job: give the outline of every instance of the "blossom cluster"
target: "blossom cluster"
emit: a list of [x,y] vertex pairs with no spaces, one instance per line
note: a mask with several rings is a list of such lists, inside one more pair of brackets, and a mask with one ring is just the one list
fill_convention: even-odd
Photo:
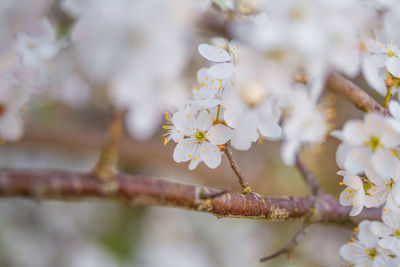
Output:
[[383,207],[382,214],[383,223],[366,221],[360,223],[357,238],[341,248],[342,257],[352,263],[362,266],[390,266],[389,262],[399,263],[400,236],[398,232],[400,228],[400,184],[399,180],[400,174],[400,162],[398,150],[400,143],[400,122],[398,118],[400,107],[399,102],[392,100],[389,105],[392,116],[388,117],[372,112],[366,114],[363,120],[351,120],[346,123],[341,131],[333,131],[333,135],[342,141],[337,150],[336,159],[339,166],[343,169],[337,173],[343,177],[341,184],[346,186],[340,196],[340,204],[353,207],[349,215],[354,216],[359,214],[363,208]]
[[[400,88],[400,33],[397,29],[400,22],[400,2],[393,0],[282,0],[278,1],[224,0],[197,1],[193,0],[151,0],[143,1],[121,0],[59,0],[56,14],[62,13],[62,19],[54,19],[55,15],[46,17],[51,5],[44,0],[34,8],[27,0],[24,8],[33,10],[29,16],[22,16],[21,4],[5,4],[3,9],[22,19],[19,24],[1,23],[0,54],[0,138],[11,141],[19,139],[23,135],[24,118],[23,113],[32,96],[44,95],[78,108],[93,95],[105,93],[98,88],[106,88],[105,95],[111,106],[126,111],[125,121],[127,130],[133,137],[142,140],[150,137],[159,129],[165,109],[170,108],[170,112],[165,112],[164,145],[171,141],[177,143],[172,158],[177,162],[189,162],[189,169],[193,170],[202,162],[210,168],[218,168],[227,145],[239,150],[249,150],[254,142],[268,140],[281,142],[281,158],[286,165],[293,165],[303,145],[321,144],[330,132],[329,109],[324,102],[324,89],[331,73],[336,72],[352,78],[362,75],[369,86],[383,96],[391,115],[385,116],[369,111],[362,120],[356,119],[346,122],[342,130],[330,133],[341,140],[336,156],[345,188],[340,197],[340,204],[351,207],[350,216],[358,215],[363,208],[383,207],[382,222],[362,222],[353,241],[342,248],[341,253],[344,259],[358,266],[389,266],[397,263],[400,253],[399,215],[400,211],[400,105],[395,96]],[[223,36],[196,36],[201,20],[217,15],[215,29],[221,21],[226,29]],[[191,88],[183,76],[200,56],[204,66],[197,71],[197,84]]]

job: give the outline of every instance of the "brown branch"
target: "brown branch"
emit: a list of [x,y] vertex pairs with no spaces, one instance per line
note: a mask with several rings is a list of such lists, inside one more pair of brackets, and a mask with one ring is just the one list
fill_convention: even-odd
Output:
[[242,193],[247,193],[252,192],[252,190],[245,178],[238,165],[234,157],[232,152],[230,143],[227,143],[225,147],[224,151],[230,163],[231,167],[236,175],[240,184],[242,189]]
[[[127,201],[132,204],[163,206],[182,208],[197,211],[210,213],[220,218],[227,217],[268,220],[273,221],[296,220],[311,223],[321,223],[319,222],[342,224],[357,223],[363,219],[378,220],[381,214],[381,209],[366,209],[357,217],[349,217],[350,208],[341,206],[331,195],[322,194],[317,197],[316,206],[314,197],[275,197],[263,196],[253,193],[246,194],[230,193],[218,194],[221,190],[195,185],[188,185],[152,178],[136,177],[124,174],[118,174],[116,180],[111,183],[104,183],[89,173],[82,173],[62,171],[34,170],[0,170],[0,197],[29,197],[37,199],[57,199],[64,200],[76,198],[82,199],[95,198]],[[213,195],[218,197],[207,198]]]
[[327,86],[332,90],[341,95],[347,98],[358,108],[364,111],[375,111],[387,116],[390,116],[388,109],[382,106],[378,103],[370,96],[358,86],[348,79],[337,73],[332,73],[329,77],[327,82]]
[[313,196],[315,196],[322,193],[322,191],[318,182],[314,176],[307,167],[301,160],[299,156],[300,155],[296,155],[296,165],[298,169],[301,173],[304,180],[309,187]]
[[290,255],[297,245],[301,240],[307,233],[309,231],[307,231],[310,225],[308,224],[303,224],[300,229],[286,246],[272,254],[268,256],[264,257],[260,259],[260,262],[264,262],[270,260],[279,256],[283,254],[287,254]]
[[104,181],[110,181],[114,179],[117,172],[116,167],[118,159],[118,149],[123,129],[123,120],[125,111],[121,109],[114,110],[113,118],[110,125],[110,134],[108,142],[104,145],[101,151],[97,162],[93,169],[93,174],[101,180]]

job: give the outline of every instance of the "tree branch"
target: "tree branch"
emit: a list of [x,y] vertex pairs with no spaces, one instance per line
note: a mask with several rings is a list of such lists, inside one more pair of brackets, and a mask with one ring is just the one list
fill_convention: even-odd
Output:
[[154,178],[136,177],[124,174],[118,174],[116,180],[112,182],[104,183],[89,173],[82,173],[62,171],[36,170],[0,170],[0,197],[29,197],[37,199],[58,199],[63,200],[77,198],[81,199],[92,198],[119,200],[124,200],[132,204],[163,206],[174,207],[209,213],[218,217],[257,219],[272,221],[297,220],[309,223],[331,223],[342,224],[357,223],[363,219],[378,220],[381,214],[381,209],[366,209],[357,217],[349,217],[349,207],[342,207],[332,196],[325,194],[318,195],[316,203],[314,197],[273,197],[263,196],[253,193],[246,194],[232,193],[218,194],[221,190],[195,185],[187,185]]
[[387,116],[390,116],[388,109],[382,106],[378,103],[364,91],[350,80],[337,73],[332,73],[329,77],[327,82],[327,86],[332,90],[341,95],[347,98],[358,108],[363,111],[375,111]]
[[307,231],[310,226],[309,224],[303,224],[299,230],[287,245],[281,249],[270,255],[262,258],[261,257],[260,262],[264,262],[270,260],[279,256],[283,254],[287,254],[290,255],[294,249],[305,235],[306,235],[308,231]]
[[247,193],[252,192],[252,190],[245,178],[238,165],[234,157],[232,152],[230,143],[227,143],[225,147],[224,151],[230,163],[231,167],[236,175],[240,184],[242,189],[242,193]]

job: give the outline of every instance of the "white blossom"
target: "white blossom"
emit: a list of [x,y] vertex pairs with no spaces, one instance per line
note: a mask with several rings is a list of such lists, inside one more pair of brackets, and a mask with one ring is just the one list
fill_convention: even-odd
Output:
[[290,115],[284,119],[283,130],[284,142],[282,146],[282,158],[285,164],[292,165],[295,163],[295,157],[299,150],[302,144],[314,144],[323,142],[328,129],[325,116],[322,110],[319,110],[309,96],[307,91],[303,88],[296,88],[292,96],[293,104],[288,108],[290,111]]
[[225,47],[220,47],[215,45],[211,45],[203,43],[198,46],[198,50],[201,55],[208,60],[215,63],[215,64],[208,69],[207,72],[210,75],[220,79],[224,79],[228,78],[233,75],[234,71],[234,65],[240,55],[241,51],[238,44],[234,41],[229,41],[231,42],[226,41]]
[[370,227],[371,221],[364,220],[359,224],[358,229],[357,240],[351,241],[347,244],[342,246],[340,250],[341,256],[347,261],[355,266],[359,267],[364,266],[374,267],[378,267],[395,266],[393,258],[390,256],[392,255],[390,251],[383,248],[378,245],[379,238],[371,231]]
[[184,135],[186,137],[184,138],[175,139],[178,143],[174,151],[173,157],[176,162],[183,162],[190,161],[189,168],[192,171],[202,161],[209,167],[213,169],[219,166],[221,162],[221,152],[218,145],[223,145],[231,139],[231,129],[223,124],[219,124],[213,125],[213,121],[212,116],[205,110],[200,112],[195,119],[195,114],[188,114],[186,118],[181,118],[180,124],[176,127],[175,131]]
[[343,142],[338,148],[336,155],[338,165],[353,173],[360,173],[364,172],[370,167],[374,169],[380,176],[386,177],[390,177],[399,172],[400,165],[399,161],[392,151],[397,146],[400,144],[400,134],[393,125],[390,119],[376,113],[371,112],[366,114],[363,121],[354,119],[349,121],[344,125],[342,133]]
[[42,63],[50,59],[55,56],[58,52],[65,44],[61,41],[56,41],[56,32],[55,30],[47,18],[43,18],[41,25],[42,34],[31,36],[24,32],[19,32],[17,36],[17,50],[21,57],[24,64],[30,67],[40,67]]

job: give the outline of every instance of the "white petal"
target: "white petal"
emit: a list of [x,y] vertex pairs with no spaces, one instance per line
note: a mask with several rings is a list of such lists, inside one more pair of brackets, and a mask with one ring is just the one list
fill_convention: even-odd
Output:
[[343,245],[340,249],[340,254],[346,261],[353,262],[355,261],[355,254],[357,254],[359,249],[356,243],[351,243],[349,244]]
[[199,84],[204,81],[207,76],[208,78],[207,72],[207,68],[201,68],[197,73],[197,80]]
[[368,50],[373,53],[383,53],[385,52],[384,48],[385,48],[382,43],[375,40],[370,39],[365,41],[365,44]]
[[344,166],[345,160],[351,148],[352,147],[345,143],[341,143],[338,147],[336,153],[336,161],[338,165],[340,168],[344,168]]
[[341,130],[335,130],[331,132],[330,135],[342,141],[343,141],[344,137],[343,135],[343,131]]
[[395,119],[400,121],[400,105],[398,101],[392,100],[389,103],[389,109],[391,114]]
[[379,68],[382,68],[386,66],[388,58],[388,56],[384,54],[374,54],[376,55],[371,55],[369,59],[374,62],[375,66]]
[[400,171],[400,162],[389,150],[383,149],[379,149],[373,153],[372,159],[372,165],[376,172],[380,175],[384,177],[392,177]]
[[386,88],[385,81],[384,83],[385,78],[380,76],[380,70],[375,63],[371,58],[366,58],[368,59],[365,59],[362,65],[363,74],[366,80],[371,87],[382,95],[386,95]]
[[350,120],[344,125],[343,129],[343,133],[344,141],[352,145],[363,145],[368,139],[367,135],[366,135],[363,122],[359,120]]
[[356,216],[360,214],[363,208],[363,206],[353,206],[353,207],[350,213],[348,214],[351,216]]
[[224,79],[230,77],[234,72],[234,67],[232,63],[221,63],[211,66],[207,71],[207,73],[210,75],[220,79]]
[[192,159],[194,156],[193,152],[195,148],[196,144],[196,140],[193,138],[188,138],[190,139],[185,139],[180,141],[176,146],[173,155],[174,160],[177,162],[184,162]]
[[196,120],[196,126],[199,131],[206,131],[211,127],[212,123],[212,118],[210,114],[205,110],[204,110],[202,111],[201,111]]
[[360,222],[358,226],[359,230],[358,232],[358,236],[357,236],[360,242],[366,245],[366,247],[372,247],[376,246],[377,243],[379,238],[375,235],[372,232],[370,227],[371,221],[365,220],[361,222]]
[[363,184],[359,176],[357,175],[352,174],[348,174],[344,176],[343,183],[348,186],[355,189],[361,189],[363,188]]
[[200,156],[203,161],[209,168],[213,169],[219,166],[221,162],[221,153],[218,147],[207,142],[203,142],[200,146],[199,153]]
[[295,157],[300,147],[300,142],[297,141],[299,140],[288,140],[283,143],[281,147],[281,156],[283,161],[286,165],[293,166],[295,163]]
[[198,49],[199,53],[208,60],[216,62],[224,62],[229,61],[231,60],[231,56],[225,49],[219,48],[219,47],[206,44],[199,44]]
[[224,144],[229,141],[232,137],[232,129],[226,126],[221,124],[216,124],[218,125],[211,126],[209,130],[206,135],[207,139],[209,140],[211,144],[215,145],[219,145]]
[[398,57],[390,57],[387,62],[387,70],[394,76],[398,78],[400,78],[400,58]]
[[382,247],[388,249],[394,250],[399,248],[400,246],[400,239],[398,237],[394,236],[389,236],[391,237],[387,237],[382,239],[377,243]]
[[371,231],[376,235],[380,237],[386,237],[393,233],[392,232],[386,225],[380,222],[374,221],[372,223],[371,221],[370,227]]
[[355,148],[350,148],[345,158],[344,164],[344,168],[349,171],[353,173],[357,174],[361,173],[365,171],[367,166],[368,166],[368,160],[370,156],[371,152],[367,149],[363,147],[353,147]]
[[5,139],[10,141],[14,141],[20,138],[21,138],[22,134],[23,134],[24,124],[22,118],[20,114],[9,114],[11,113],[4,115],[4,117],[0,119],[0,136]]

